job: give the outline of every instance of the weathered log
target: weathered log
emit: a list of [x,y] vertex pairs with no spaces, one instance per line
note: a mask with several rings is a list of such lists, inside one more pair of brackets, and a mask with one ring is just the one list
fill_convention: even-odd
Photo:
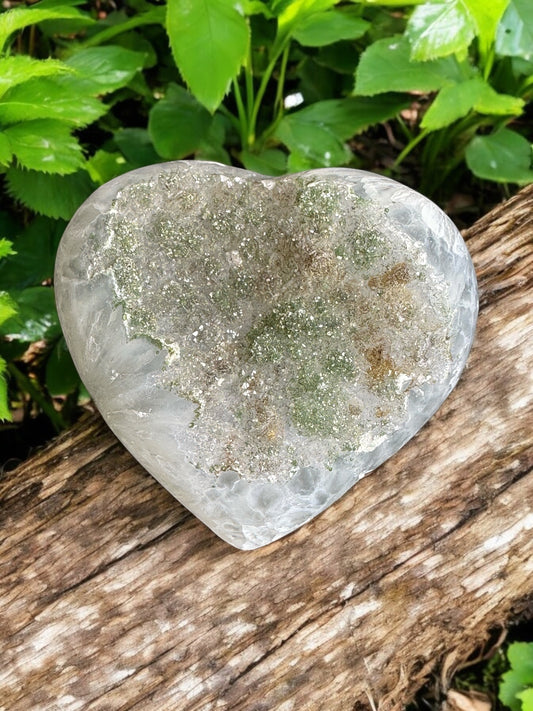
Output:
[[220,540],[166,493],[127,453],[96,415],[88,418],[1,480],[0,606],[0,709],[15,711],[66,709],[167,711],[177,709],[314,710],[401,709],[424,679],[439,666],[449,671],[488,638],[489,631],[523,611],[533,587],[533,447],[530,371],[533,351],[531,303],[533,185],[481,220],[466,234],[480,281],[481,309],[475,347],[458,387],[416,438],[319,517],[285,539],[255,551],[239,552]]

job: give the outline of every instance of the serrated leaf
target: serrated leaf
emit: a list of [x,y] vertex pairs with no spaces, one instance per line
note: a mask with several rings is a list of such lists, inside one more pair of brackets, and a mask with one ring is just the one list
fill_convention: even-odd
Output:
[[79,94],[96,96],[111,92],[127,85],[137,73],[143,68],[145,57],[144,53],[126,49],[116,45],[88,48],[77,52],[66,60],[67,67],[76,70],[76,75],[72,77],[61,77],[58,81],[63,85],[72,89]]
[[91,22],[91,18],[74,7],[67,5],[52,7],[49,5],[42,8],[38,2],[36,5],[28,7],[17,7],[6,11],[0,14],[0,51],[3,49],[8,39],[13,33],[26,27],[46,20],[55,19],[77,19],[82,18],[87,22]]
[[462,80],[460,68],[455,57],[447,57],[424,62],[413,61],[410,57],[410,45],[404,37],[397,36],[379,40],[370,45],[363,53],[355,73],[356,80],[354,93],[358,95],[371,96],[382,93],[412,91],[435,91],[455,80]]
[[499,55],[517,57],[521,57],[529,61],[533,56],[533,3],[529,0],[511,0],[497,29],[496,36],[496,51]]
[[161,157],[169,159],[178,159],[191,154],[196,150],[207,135],[212,119],[208,111],[187,91],[182,87],[172,84],[168,86],[166,96],[154,105],[150,112],[148,127],[150,137],[156,150]]
[[10,143],[8,137],[4,133],[0,132],[0,165],[8,166],[11,162],[12,156],[13,154]]
[[166,26],[174,59],[184,79],[199,102],[213,113],[220,104],[228,90],[231,80],[236,77],[245,60],[249,44],[249,29],[245,19],[236,8],[239,3],[228,0],[204,0],[192,2],[188,0],[168,0]]
[[312,15],[298,25],[294,33],[294,37],[302,46],[319,47],[334,43],[343,40],[357,39],[365,33],[370,24],[352,12],[336,10],[330,10]]
[[476,28],[474,21],[465,4],[465,0],[441,0],[441,2],[429,2],[419,6],[415,9],[408,22],[406,30],[406,35],[411,45],[411,60],[426,61],[465,51],[475,36]]
[[155,149],[147,129],[135,128],[122,128],[114,134],[114,141],[130,165],[135,168],[156,163],[161,159]]
[[19,292],[11,292],[11,296],[17,305],[17,312],[0,325],[0,335],[9,337],[26,343],[31,343],[39,340],[57,338],[61,332],[55,304],[53,287],[39,287],[31,287]]
[[245,168],[249,170],[263,175],[274,176],[284,175],[287,171],[287,155],[282,151],[278,149],[268,149],[258,154],[253,154],[245,150],[240,153],[240,159]]
[[17,314],[17,307],[15,302],[12,297],[8,293],[4,291],[0,291],[0,326],[5,322]]
[[40,119],[19,124],[6,128],[4,134],[8,137],[12,151],[15,155],[20,166],[32,170],[36,170],[48,173],[56,173],[63,175],[75,172],[83,166],[84,160],[81,147],[77,140],[70,135],[70,129],[68,125],[51,119]]
[[[11,241],[4,238],[0,238],[0,260],[8,256],[16,255],[16,253],[13,249],[13,244]],[[1,269],[1,264],[0,267]]]
[[63,74],[73,73],[73,70],[63,62],[54,59],[38,60],[25,55],[12,56],[0,58],[0,96],[3,96],[6,91],[12,87],[27,81],[33,78]]
[[421,123],[421,128],[433,131],[447,126],[466,115],[472,110],[485,115],[520,115],[524,106],[524,101],[520,98],[498,93],[486,82],[480,77],[476,77],[461,83],[450,85],[443,88],[439,93],[426,113]]
[[497,27],[510,0],[464,0],[464,3],[475,23],[477,34],[486,51],[494,41]]
[[30,286],[40,285],[53,276],[56,251],[65,226],[64,222],[37,216],[21,234],[17,235],[14,241],[15,253],[0,264],[0,284],[2,288],[20,290]]
[[533,171],[531,167],[532,157],[531,144],[521,135],[511,130],[504,128],[495,133],[484,136],[475,136],[466,148],[465,156],[468,167],[477,177],[498,182],[507,182],[519,184],[527,184],[533,182]]
[[84,170],[65,176],[21,169],[13,167],[6,172],[7,186],[10,195],[35,212],[50,217],[69,220],[80,205],[94,190],[96,186],[90,179],[88,173]]
[[76,91],[76,85],[69,87],[64,86],[52,78],[41,78],[25,82],[7,91],[0,103],[0,122],[7,124],[44,118],[51,118],[66,121],[77,127],[83,127],[98,119],[107,112],[109,107],[93,97],[84,95]]
[[51,396],[65,395],[73,391],[79,386],[81,381],[68,350],[64,337],[60,337],[54,347],[46,363],[45,378],[46,388]]

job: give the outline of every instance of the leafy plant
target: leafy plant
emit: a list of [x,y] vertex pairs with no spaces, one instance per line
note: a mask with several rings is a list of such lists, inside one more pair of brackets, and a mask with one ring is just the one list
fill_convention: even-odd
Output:
[[418,144],[424,144],[421,156],[423,181],[422,191],[434,192],[464,159],[476,177],[499,182],[526,183],[533,181],[531,145],[520,133],[505,127],[520,116],[532,94],[533,68],[531,61],[531,44],[516,38],[530,37],[533,30],[533,5],[525,0],[498,0],[488,3],[477,0],[436,1],[419,4],[411,14],[402,35],[377,40],[363,52],[356,73],[355,94],[374,97],[384,91],[433,92],[433,98],[414,131],[406,130],[408,143],[396,160],[396,169]]
[[499,690],[499,699],[513,711],[533,711],[533,643],[521,642],[514,642],[508,647],[507,654],[510,664],[510,669],[503,674]]
[[[482,181],[522,184],[533,180],[530,138],[524,118],[533,92],[533,7],[529,0],[406,0],[201,0],[167,0],[155,5],[147,0],[125,0],[120,9],[73,0],[41,0],[0,12],[0,174],[6,188],[0,221],[0,396],[0,419],[8,417],[8,395],[16,406],[48,412],[57,429],[67,424],[82,388],[66,350],[55,311],[52,281],[55,253],[65,222],[95,187],[128,170],[159,161],[189,157],[235,164],[270,175],[321,167],[346,165],[380,170],[410,182],[428,195],[446,195],[453,183],[468,178],[467,168]],[[387,146],[387,158],[375,160],[369,145]],[[361,136],[368,129],[376,144]]]
[[[368,126],[395,116],[409,104],[404,97],[390,94],[374,98],[346,96],[316,101],[300,110],[286,113],[286,86],[291,60],[301,67],[324,47],[348,40],[360,39],[370,27],[370,22],[362,17],[363,7],[346,6],[335,0],[273,0],[267,3],[254,0],[242,3],[213,0],[195,4],[179,0],[168,0],[166,26],[175,61],[191,93],[172,85],[164,98],[151,109],[148,129],[156,149],[164,158],[179,158],[196,151],[205,154],[206,146],[214,153],[228,160],[222,150],[233,141],[228,135],[232,130],[238,137],[233,153],[234,158],[247,168],[273,174],[309,168],[349,164],[354,157],[345,142]],[[181,130],[168,140],[177,119]],[[222,102],[231,86],[231,101]]]
[[36,49],[35,34],[31,35],[27,54],[11,54],[14,33],[44,22],[63,21],[63,33],[72,28],[89,27],[95,22],[88,14],[75,7],[81,0],[42,0],[37,5],[11,9],[0,15],[0,165],[4,168],[7,190],[14,198],[32,210],[50,217],[67,219],[95,187],[89,175],[86,157],[76,132],[100,118],[109,110],[102,97],[128,84],[144,64],[145,54],[117,46],[84,48],[62,60],[53,58],[40,59],[30,56]]
[[[102,100],[127,86],[142,69],[146,60],[146,52],[119,46],[77,46],[70,40],[66,42],[69,51],[60,51],[61,37],[100,26],[88,13],[78,9],[79,0],[42,0],[37,5],[10,9],[0,15],[0,168],[9,194],[24,207],[43,215],[28,224],[27,211],[20,222],[15,205],[0,221],[0,234],[11,239],[0,238],[0,356],[0,420],[10,420],[10,398],[30,414],[36,408],[45,412],[57,432],[68,424],[82,386],[67,350],[58,321],[51,283],[56,250],[65,222],[97,185],[109,177],[98,172],[102,167],[96,156],[89,157],[80,132],[107,114],[113,105]],[[40,58],[35,56],[53,47],[46,28],[52,31],[56,53],[62,58]],[[21,40],[27,27],[30,31],[24,53]],[[59,394],[62,401],[53,402]],[[35,33],[37,23],[41,31]]]
[[[0,419],[12,420],[9,404],[7,390],[7,382],[6,378],[7,364],[6,360],[0,355]],[[0,326],[16,314],[16,306],[8,293],[4,291],[0,291]],[[12,243],[5,239],[0,239],[0,260],[6,256],[14,254],[12,247]]]

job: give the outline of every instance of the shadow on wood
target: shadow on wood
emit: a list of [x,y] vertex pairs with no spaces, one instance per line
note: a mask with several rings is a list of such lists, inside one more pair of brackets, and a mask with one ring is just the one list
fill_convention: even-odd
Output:
[[97,416],[89,417],[1,481],[0,608],[0,708],[9,711],[138,709],[144,711],[235,709],[254,711],[401,709],[424,680],[440,664],[450,672],[487,638],[488,632],[523,611],[532,590],[533,557],[532,392],[530,374],[533,351],[530,278],[532,262],[533,185],[478,222],[466,235],[480,281],[481,308],[476,341],[466,370],[456,390],[414,440],[319,517],[286,538],[257,551],[239,552],[220,540],[166,493],[127,453]]

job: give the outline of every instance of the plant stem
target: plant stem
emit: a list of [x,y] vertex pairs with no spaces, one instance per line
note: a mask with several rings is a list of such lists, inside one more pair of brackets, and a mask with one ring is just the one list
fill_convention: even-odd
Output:
[[495,58],[495,53],[493,44],[491,45],[482,58],[483,78],[487,81],[491,73],[493,66]]
[[282,118],[284,111],[284,86],[285,80],[290,47],[287,45],[283,51],[282,56],[279,76],[277,84],[277,88],[274,106],[274,119],[278,121]]
[[424,129],[415,137],[411,140],[399,155],[394,163],[393,167],[396,169],[407,156],[430,132],[428,129]]
[[12,363],[8,363],[7,368],[9,372],[15,379],[19,388],[30,396],[41,408],[50,420],[57,432],[61,431],[68,426],[61,414],[54,408],[53,404],[46,396],[32,381],[29,377],[24,374]]
[[408,142],[412,140],[413,138],[413,134],[411,130],[409,129],[404,120],[399,114],[396,118],[396,120]]
[[253,69],[253,61],[250,47],[246,64],[244,69],[245,73],[246,99],[247,108],[248,126],[250,125],[252,117],[252,113],[254,102],[254,92]]
[[249,123],[242,97],[239,84],[237,79],[233,79],[233,87],[237,106],[242,145],[245,146],[249,135]]
[[251,114],[248,129],[248,146],[251,147],[255,143],[258,114],[270,79],[278,60],[280,56],[288,46],[291,38],[287,37],[275,50],[269,63],[263,75],[256,95]]

